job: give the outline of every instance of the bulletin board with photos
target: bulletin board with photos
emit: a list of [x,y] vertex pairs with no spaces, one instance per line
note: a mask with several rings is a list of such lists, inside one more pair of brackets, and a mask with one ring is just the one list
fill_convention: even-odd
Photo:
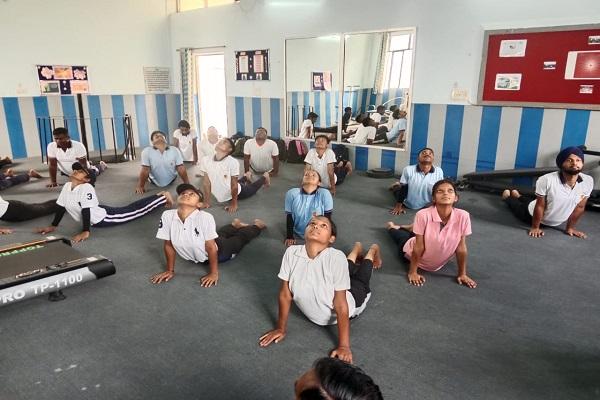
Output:
[[600,109],[600,24],[596,25],[536,28],[515,30],[489,31],[485,32],[478,100],[480,104],[521,105],[567,108]]
[[235,51],[236,71],[236,81],[259,81],[270,80],[269,61],[269,50],[266,49],[262,50],[257,50]]
[[53,65],[37,65],[36,67],[40,88],[41,95],[62,95],[87,94],[90,92],[88,71],[88,66]]

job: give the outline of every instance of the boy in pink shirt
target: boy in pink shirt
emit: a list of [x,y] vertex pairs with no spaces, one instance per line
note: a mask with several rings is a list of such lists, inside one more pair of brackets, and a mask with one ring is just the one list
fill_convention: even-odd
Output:
[[425,278],[417,272],[419,268],[427,271],[434,272],[441,269],[455,254],[458,266],[457,282],[470,288],[476,288],[476,282],[467,276],[467,255],[466,236],[471,235],[471,226],[469,213],[453,206],[459,200],[454,183],[446,179],[437,182],[432,188],[432,205],[417,212],[413,225],[405,226],[396,225],[392,222],[388,222],[387,226],[389,234],[395,241],[404,257],[410,261],[410,266],[407,276],[410,283],[416,286],[422,286],[425,282]]

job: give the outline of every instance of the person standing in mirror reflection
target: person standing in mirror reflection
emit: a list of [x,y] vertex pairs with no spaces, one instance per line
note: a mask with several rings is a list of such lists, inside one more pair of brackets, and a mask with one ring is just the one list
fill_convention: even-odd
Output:
[[305,139],[312,139],[314,136],[314,126],[319,116],[313,112],[309,112],[305,120],[303,121],[300,132],[299,137]]
[[184,162],[192,162],[194,166],[198,164],[197,139],[197,134],[195,130],[191,128],[189,122],[185,120],[181,120],[178,124],[178,128],[173,133],[173,145],[181,151]]

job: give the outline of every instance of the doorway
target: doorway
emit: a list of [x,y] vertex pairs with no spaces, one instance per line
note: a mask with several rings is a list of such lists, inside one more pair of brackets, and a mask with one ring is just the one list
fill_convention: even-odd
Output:
[[221,136],[228,136],[227,115],[227,103],[225,77],[225,71],[224,48],[215,49],[197,50],[196,58],[198,105],[197,104],[198,118],[197,125],[202,136],[210,126],[214,126],[218,131]]

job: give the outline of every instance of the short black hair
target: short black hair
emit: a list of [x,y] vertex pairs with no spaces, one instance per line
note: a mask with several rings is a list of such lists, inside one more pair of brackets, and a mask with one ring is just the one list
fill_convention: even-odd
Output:
[[228,138],[224,138],[229,142],[230,148],[230,152],[227,154],[230,155],[234,152],[235,148],[235,143],[232,139]]
[[59,136],[64,135],[69,136],[69,133],[67,128],[63,127],[57,127],[52,131],[53,136]]
[[328,136],[324,134],[320,134],[315,137],[315,143],[316,141],[316,140],[322,138],[326,140],[328,144],[330,143],[330,139],[329,136]]
[[366,127],[371,125],[372,120],[373,121],[368,114],[365,118],[360,121],[362,124],[362,125]]
[[268,132],[266,128],[262,127],[258,127],[255,132],[255,137],[260,131],[264,131],[265,135],[269,136],[268,135]]
[[400,119],[400,116],[401,110],[397,108],[392,112],[392,118],[395,119]]
[[[369,376],[360,368],[336,358],[325,357],[316,361],[314,365],[315,372],[320,383],[320,387],[317,391],[313,388],[303,391],[300,395],[300,399],[322,399],[345,400],[382,400],[383,397],[379,388]],[[306,391],[309,397],[302,397]],[[320,394],[323,397],[315,397]]]
[[352,108],[350,107],[345,107],[344,110],[346,112],[351,112],[352,110]]
[[423,151],[427,150],[431,151],[431,153],[435,155],[434,151],[433,149],[428,147],[425,147],[420,150],[419,149],[418,155],[420,155]]
[[457,187],[454,181],[450,179],[445,178],[445,179],[440,180],[435,183],[432,188],[432,201],[433,203],[433,198],[437,188],[443,184],[447,184],[451,185],[455,193],[458,191]]
[[381,105],[378,105],[377,107],[377,111],[384,110],[385,110],[385,106]]
[[189,129],[191,128],[189,122],[185,120],[180,120],[178,124],[178,127],[181,128],[185,128]]
[[163,132],[159,130],[155,130],[157,131],[153,131],[150,136],[150,141],[152,141],[153,140],[155,135],[159,134],[165,137],[166,139],[166,134]]
[[320,116],[314,112],[309,112],[307,116],[307,119],[317,118]]
[[389,109],[390,112],[393,112],[398,109],[398,106],[394,104],[390,106]]

